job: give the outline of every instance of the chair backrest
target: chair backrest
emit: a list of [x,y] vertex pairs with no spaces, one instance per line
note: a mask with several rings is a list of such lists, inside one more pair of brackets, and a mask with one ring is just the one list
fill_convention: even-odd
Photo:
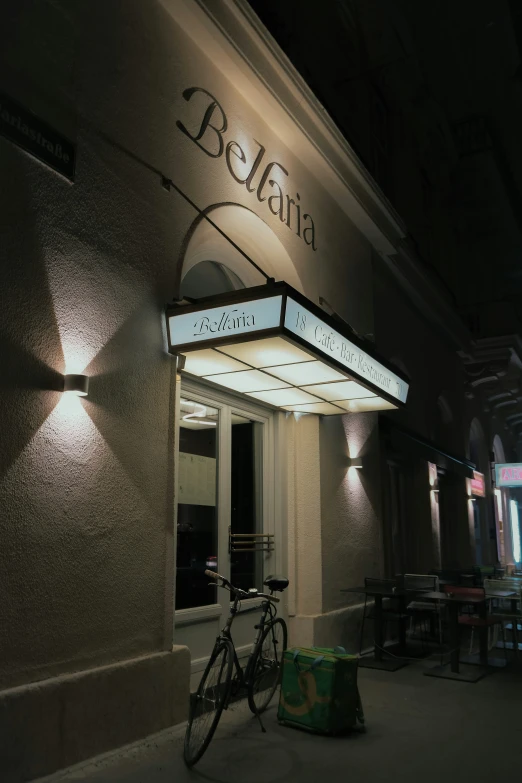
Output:
[[393,588],[397,586],[397,579],[375,578],[365,577],[364,583],[366,587],[374,588],[392,591]]
[[513,590],[520,594],[522,590],[522,580],[513,578],[503,578],[502,580],[494,579],[484,579],[484,586],[487,592],[488,588],[492,590]]
[[456,595],[466,596],[473,597],[485,597],[485,589],[481,587],[468,587],[460,585],[444,585],[444,592],[449,593]]
[[498,589],[516,589],[522,586],[522,579],[512,576],[505,576],[500,580],[496,579],[490,581],[495,581],[498,585]]
[[510,585],[508,580],[501,580],[489,578],[485,578],[484,581],[484,587],[487,593],[487,589],[498,590],[503,590],[516,589]]
[[431,591],[439,591],[439,579],[437,575],[411,574],[404,574],[404,588],[407,590],[414,590],[430,592]]

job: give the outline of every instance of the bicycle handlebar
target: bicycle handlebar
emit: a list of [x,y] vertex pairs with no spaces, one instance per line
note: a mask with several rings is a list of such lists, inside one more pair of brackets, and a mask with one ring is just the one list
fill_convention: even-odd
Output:
[[258,598],[264,598],[273,602],[276,603],[281,600],[277,597],[262,593],[259,592],[255,595],[250,596],[247,592],[235,587],[224,577],[218,573],[207,569],[204,573],[208,577],[217,582],[222,579],[223,586],[228,587],[231,591],[245,597]]
[[224,582],[228,584],[228,582],[225,577],[222,576],[216,572],[212,571],[211,571],[207,569],[204,573],[208,577],[216,581],[220,579]]

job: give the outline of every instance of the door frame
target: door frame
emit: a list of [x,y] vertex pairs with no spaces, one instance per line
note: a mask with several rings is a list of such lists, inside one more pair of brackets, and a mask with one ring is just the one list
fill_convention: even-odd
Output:
[[[231,508],[230,483],[223,472],[223,466],[231,463],[231,417],[233,413],[250,418],[263,424],[263,452],[262,456],[263,476],[263,531],[274,534],[274,550],[271,569],[274,573],[283,572],[286,561],[286,513],[282,512],[286,505],[286,472],[280,469],[285,462],[281,452],[284,447],[284,415],[270,407],[251,400],[244,395],[219,389],[203,381],[183,377],[177,386],[176,415],[174,419],[174,465],[179,465],[179,399],[183,396],[218,409],[221,432],[228,432],[228,436],[218,436],[218,569],[225,577],[229,575],[230,561],[228,555],[229,533],[228,529]],[[176,630],[197,623],[221,619],[229,606],[218,593],[216,604],[176,610],[175,604],[177,545],[177,534],[174,538],[174,558],[173,643],[176,643]],[[208,658],[201,658],[192,662],[192,672],[203,669]],[[174,534],[177,529],[177,483],[175,487],[174,522]],[[258,598],[242,601],[242,608],[258,605]],[[279,615],[287,616],[281,601]],[[227,565],[226,569],[221,568],[224,561]],[[177,482],[177,469],[173,478]],[[247,645],[246,653],[252,645]]]

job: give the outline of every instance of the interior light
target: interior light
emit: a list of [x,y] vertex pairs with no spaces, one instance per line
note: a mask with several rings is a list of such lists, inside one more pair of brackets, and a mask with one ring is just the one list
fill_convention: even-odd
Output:
[[294,363],[270,368],[271,374],[283,380],[298,386],[315,383],[343,380],[344,376],[339,372],[320,361],[305,361],[307,362]]
[[363,462],[361,457],[357,457],[355,458],[348,458],[348,461],[349,467],[358,469],[362,469],[363,465]]
[[237,344],[220,346],[220,351],[235,358],[243,361],[256,368],[266,368],[271,366],[284,365],[299,362],[312,361],[311,356],[303,350],[285,340],[281,337],[273,337]]
[[290,388],[260,392],[252,392],[248,395],[275,406],[282,407],[303,404],[311,402],[321,402],[319,399],[299,389],[288,387]]
[[343,411],[331,403],[325,402],[316,402],[318,403],[313,403],[298,405],[285,406],[285,409],[297,413],[315,413],[321,415],[343,414]]
[[185,361],[184,370],[194,375],[203,376],[234,371],[247,370],[248,366],[230,357],[212,349],[202,349],[185,354]]
[[495,489],[494,492],[496,501],[497,509],[497,515],[499,522],[501,522],[503,517],[502,508],[502,501],[501,490],[499,489]]
[[518,505],[516,500],[512,499],[510,501],[510,510],[512,534],[513,546],[513,556],[516,563],[520,563],[522,558],[520,534],[519,519]]
[[88,396],[89,381],[89,377],[81,374],[66,374],[64,377],[64,392],[65,392],[79,396]]
[[255,391],[262,391],[287,388],[288,384],[276,378],[270,376],[258,370],[248,370],[246,371],[227,373],[207,377],[214,382],[236,391],[245,393]]
[[[367,389],[354,381],[346,381],[326,384],[319,386],[307,386],[307,390],[329,401],[343,400],[344,401],[352,399],[376,397],[377,396]],[[315,383],[312,379],[311,383]]]
[[371,398],[347,400],[336,401],[336,405],[343,408],[347,411],[354,413],[372,411],[379,411],[389,409],[396,409],[397,406],[379,397],[375,396]]
[[182,420],[186,421],[186,422],[199,424],[205,426],[217,426],[217,422],[200,417],[206,417],[207,413],[207,409],[205,405],[196,402],[186,401],[182,401],[186,404],[193,405],[193,410],[190,412],[183,415]]

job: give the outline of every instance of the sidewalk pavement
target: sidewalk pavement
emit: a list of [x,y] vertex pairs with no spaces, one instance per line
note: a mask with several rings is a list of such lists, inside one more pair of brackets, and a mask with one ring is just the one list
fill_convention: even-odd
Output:
[[40,780],[44,783],[187,783],[191,781],[218,783],[318,783],[341,780],[356,783],[451,783],[509,778],[521,769],[520,706],[522,702],[522,668],[513,666],[472,684],[423,677],[424,663],[411,665],[394,673],[363,669],[358,674],[368,731],[340,738],[323,737],[277,725],[275,702],[264,717],[267,733],[263,734],[244,701],[237,703],[222,719],[210,746],[200,763],[192,770],[186,769],[182,757],[184,726],[175,727],[135,744]]

